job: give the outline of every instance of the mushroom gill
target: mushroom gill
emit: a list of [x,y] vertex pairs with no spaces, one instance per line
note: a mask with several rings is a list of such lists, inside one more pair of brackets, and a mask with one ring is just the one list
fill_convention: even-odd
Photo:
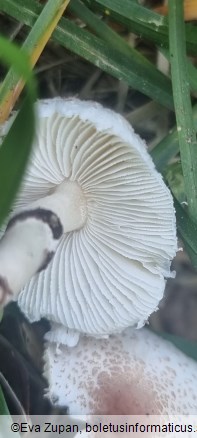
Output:
[[[16,209],[49,208],[53,211],[53,206],[63,226],[64,232],[52,261],[45,270],[33,276],[20,293],[18,301],[21,308],[32,322],[44,316],[61,327],[65,327],[65,335],[68,330],[98,336],[103,336],[121,331],[128,326],[141,327],[157,306],[164,292],[166,278],[172,276],[170,265],[177,249],[175,215],[172,198],[160,175],[155,169],[144,143],[127,122],[119,115],[92,102],[82,102],[76,99],[67,100],[56,98],[37,103],[38,123],[33,155],[25,176],[16,204]],[[55,207],[58,193],[61,197]]]

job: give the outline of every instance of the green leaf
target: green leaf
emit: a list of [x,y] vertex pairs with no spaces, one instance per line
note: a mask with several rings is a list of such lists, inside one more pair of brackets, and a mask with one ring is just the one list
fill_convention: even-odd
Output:
[[[33,105],[36,94],[35,89],[35,83],[32,74],[31,69],[27,55],[23,51],[19,50],[16,46],[0,36],[0,57],[5,63],[10,65],[15,69],[16,73],[24,79],[27,83],[26,92],[26,98],[9,131],[2,143],[0,149],[0,197],[1,201],[0,206],[0,225],[8,214],[13,201],[20,184],[27,162],[31,149],[34,134],[35,120],[34,109]],[[5,99],[7,95],[7,89],[1,87],[0,96],[1,101]]]

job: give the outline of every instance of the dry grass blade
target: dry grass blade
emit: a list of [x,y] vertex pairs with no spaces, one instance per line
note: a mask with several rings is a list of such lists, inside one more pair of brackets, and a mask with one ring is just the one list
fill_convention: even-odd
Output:
[[[49,0],[45,7],[43,9],[36,22],[23,46],[29,54],[32,67],[35,65],[58,23],[68,5],[70,0],[60,0],[56,1],[55,6],[53,0]],[[11,69],[5,79],[3,86],[8,90],[6,94],[0,105],[0,123],[4,123],[8,118],[12,109],[21,93],[25,84],[24,80],[18,79],[15,75],[13,80],[13,71]]]

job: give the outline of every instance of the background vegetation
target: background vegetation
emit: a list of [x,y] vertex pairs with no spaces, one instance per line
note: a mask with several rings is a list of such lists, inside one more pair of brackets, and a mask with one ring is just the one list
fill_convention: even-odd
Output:
[[[36,97],[71,96],[75,95],[81,98],[96,100],[122,113],[132,124],[137,132],[146,139],[151,154],[157,168],[163,175],[173,194],[176,211],[178,233],[192,262],[193,266],[197,267],[197,149],[196,132],[197,106],[196,102],[197,84],[196,58],[197,54],[197,7],[194,0],[168,0],[168,16],[164,16],[159,12],[165,12],[164,1],[146,0],[50,0],[46,1],[28,0],[0,0],[0,23],[2,35],[0,39],[0,57],[2,64],[0,71],[1,88],[0,93],[0,121],[3,127],[25,84],[25,89],[16,105],[20,110],[8,134],[4,138],[2,129],[2,144],[0,152],[0,224],[5,220],[19,186],[30,153],[35,125],[33,103]],[[50,409],[48,402],[43,401],[42,393],[45,383],[40,373],[42,350],[41,336],[47,328],[47,322],[30,326],[16,309],[13,304],[6,310],[0,329],[0,350],[1,354],[0,379],[10,410],[16,412],[45,413]],[[192,357],[197,358],[197,346],[195,342],[189,342],[173,336],[171,340]],[[6,406],[4,399],[0,391],[0,412],[5,412]],[[10,361],[10,354],[18,377],[11,378],[13,365]],[[196,278],[193,268],[189,267],[190,278]],[[184,255],[180,262],[189,265]],[[153,318],[153,327],[158,328],[157,320]],[[197,340],[197,330],[190,338]],[[13,325],[15,329],[15,339],[13,340]],[[35,393],[39,403],[35,404]],[[33,75],[31,68],[36,64]]]

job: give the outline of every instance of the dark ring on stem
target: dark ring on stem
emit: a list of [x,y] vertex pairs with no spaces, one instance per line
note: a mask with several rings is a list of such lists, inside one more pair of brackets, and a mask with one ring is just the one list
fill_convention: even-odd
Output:
[[6,231],[12,227],[19,221],[25,221],[25,220],[30,218],[34,218],[43,222],[49,226],[52,232],[53,238],[56,240],[60,239],[63,233],[63,227],[61,222],[57,215],[50,210],[45,209],[41,208],[36,208],[38,209],[32,210],[23,211],[14,216],[9,222],[7,226],[7,230]]

